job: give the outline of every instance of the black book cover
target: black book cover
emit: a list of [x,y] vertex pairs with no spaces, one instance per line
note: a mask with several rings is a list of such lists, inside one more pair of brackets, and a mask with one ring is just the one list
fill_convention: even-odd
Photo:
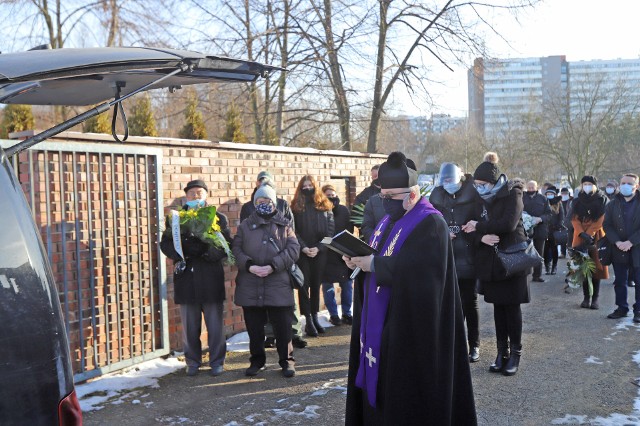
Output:
[[344,230],[332,237],[325,237],[321,242],[327,246],[330,249],[344,256],[350,257],[367,256],[373,254],[377,254],[377,251],[366,243],[348,231]]

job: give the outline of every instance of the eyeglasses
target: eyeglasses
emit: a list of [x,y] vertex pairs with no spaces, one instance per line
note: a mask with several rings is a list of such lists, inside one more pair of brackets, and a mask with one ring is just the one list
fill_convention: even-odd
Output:
[[411,193],[411,191],[406,191],[402,192],[392,194],[390,193],[385,194],[381,193],[377,194],[379,198],[383,199],[384,200],[391,200],[394,196]]

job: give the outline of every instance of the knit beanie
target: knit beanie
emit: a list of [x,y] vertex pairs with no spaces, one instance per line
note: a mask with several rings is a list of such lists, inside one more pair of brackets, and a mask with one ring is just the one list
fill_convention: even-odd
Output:
[[401,152],[393,152],[388,157],[387,161],[380,166],[378,173],[378,181],[382,189],[397,188],[408,188],[417,185],[417,172],[407,166],[407,160],[405,155]]
[[593,184],[593,185],[597,185],[597,180],[595,176],[590,175],[586,175],[582,177],[581,182],[582,183],[589,182]]
[[277,205],[277,198],[276,191],[270,184],[264,184],[257,188],[254,194],[253,198],[253,202],[255,205],[258,198],[266,198],[271,199],[274,205]]
[[473,176],[475,180],[479,180],[495,184],[500,176],[501,173],[497,165],[489,161],[485,161],[479,165],[475,171]]
[[552,185],[553,186],[550,186],[546,189],[545,194],[549,193],[553,193],[553,194],[555,197],[558,193],[558,191],[556,187]]

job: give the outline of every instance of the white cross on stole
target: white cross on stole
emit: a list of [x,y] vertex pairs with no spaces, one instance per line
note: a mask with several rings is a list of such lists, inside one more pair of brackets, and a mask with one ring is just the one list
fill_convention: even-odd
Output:
[[377,362],[377,361],[375,357],[373,356],[372,352],[372,348],[369,348],[369,350],[365,355],[369,362],[369,366],[370,368],[374,365],[372,364]]

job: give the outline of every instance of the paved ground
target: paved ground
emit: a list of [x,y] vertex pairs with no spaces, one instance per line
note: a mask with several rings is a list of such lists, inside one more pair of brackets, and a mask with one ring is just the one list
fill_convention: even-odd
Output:
[[[568,295],[563,292],[562,276],[557,275],[545,283],[531,283],[532,303],[523,307],[524,331],[521,369],[515,377],[508,377],[488,372],[488,367],[495,355],[493,329],[492,306],[481,301],[481,361],[471,365],[479,425],[609,424],[616,425],[640,424],[640,411],[634,411],[634,403],[639,394],[636,378],[640,377],[640,366],[633,360],[634,354],[640,363],[639,327],[632,324],[630,316],[624,320],[610,320],[605,317],[613,308],[613,290],[610,279],[602,284],[601,309],[597,311],[578,308],[582,298],[580,289]],[[268,368],[256,378],[246,378],[242,373],[248,365],[248,354],[241,353],[229,354],[225,374],[214,379],[204,372],[192,379],[179,372],[160,378],[160,388],[136,390],[117,405],[107,404],[103,410],[85,413],[84,417],[86,425],[153,425],[160,424],[237,425],[280,425],[284,424],[327,425],[343,424],[348,347],[350,327],[342,326],[329,329],[324,337],[313,339],[309,348],[297,351],[297,376],[292,379],[284,379],[280,374],[274,349],[269,351]]]

